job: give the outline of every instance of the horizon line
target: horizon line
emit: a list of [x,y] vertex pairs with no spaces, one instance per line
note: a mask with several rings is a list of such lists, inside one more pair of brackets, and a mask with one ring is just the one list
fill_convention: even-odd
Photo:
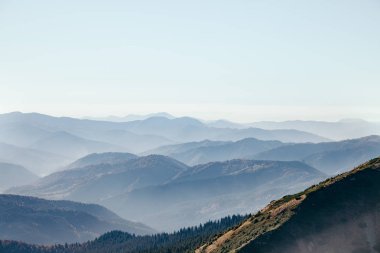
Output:
[[[334,120],[308,119],[300,119],[302,118],[279,120],[262,120],[241,122],[232,120],[226,118],[210,119],[206,119],[198,117],[191,115],[176,115],[172,113],[161,111],[151,112],[143,114],[135,113],[127,113],[123,115],[116,115],[112,114],[95,116],[85,115],[80,116],[67,113],[69,114],[61,114],[47,113],[36,111],[13,110],[15,111],[0,112],[0,115],[13,114],[35,114],[58,118],[70,118],[84,120],[100,121],[117,122],[127,122],[146,119],[151,118],[165,118],[169,119],[192,118],[204,123],[210,123],[214,122],[223,121],[236,124],[245,125],[256,123],[272,122],[276,123],[291,122],[323,122],[328,123],[359,122],[376,123],[380,123],[380,121],[372,120],[364,119],[366,118],[350,117],[338,118]],[[128,120],[127,117],[141,117],[141,119],[132,119]],[[161,114],[166,114],[166,116],[160,115]],[[121,120],[125,119],[125,121]]]

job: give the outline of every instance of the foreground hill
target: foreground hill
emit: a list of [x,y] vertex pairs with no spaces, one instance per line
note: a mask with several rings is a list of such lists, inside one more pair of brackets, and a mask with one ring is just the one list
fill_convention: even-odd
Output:
[[147,153],[166,155],[174,158],[189,165],[194,165],[211,162],[245,158],[266,151],[285,145],[284,143],[277,141],[264,141],[253,138],[247,138],[235,142],[211,141],[207,140],[199,142],[192,142],[188,143],[164,146],[150,151]]
[[[41,197],[51,199],[68,199],[76,201],[101,204],[114,211],[123,217],[134,220],[139,220],[161,231],[171,231],[187,226],[221,218],[232,213],[247,213],[256,211],[270,201],[283,195],[296,192],[324,179],[325,175],[317,170],[301,162],[287,162],[236,160],[221,162],[216,162],[190,167],[169,157],[154,155],[132,158],[129,153],[124,156],[128,159],[119,163],[107,163],[108,159],[113,153],[108,153],[88,156],[74,163],[81,167],[58,172],[41,179],[32,185],[10,189],[8,193]],[[92,163],[82,163],[91,161]]]
[[359,165],[364,162],[376,157],[380,154],[380,136],[376,136],[375,135],[361,138],[335,142],[328,142],[313,144],[314,143],[295,144],[291,144],[272,149],[250,157],[255,159],[289,161],[293,161],[295,160],[302,161],[318,169],[327,174],[333,175],[347,171],[352,168]]
[[44,244],[48,244],[72,242],[84,242],[92,239],[108,231],[115,230],[122,230],[130,233],[143,234],[149,234],[155,231],[142,224],[124,220],[112,212],[101,206],[90,204],[84,204],[68,201],[50,201],[36,198],[13,195],[0,195],[0,239],[17,240],[31,243]]
[[380,252],[380,220],[379,216],[380,196],[380,157],[362,165],[352,171],[327,180],[295,195],[287,196],[270,204],[260,212],[246,220],[242,225],[227,232],[212,242],[198,249],[197,253],[238,252],[279,253],[319,253],[332,252],[337,253],[358,252]]
[[25,168],[21,166],[13,164],[5,163],[1,163],[0,161],[0,193],[9,188],[24,185],[30,184],[37,180],[39,176],[37,176]]

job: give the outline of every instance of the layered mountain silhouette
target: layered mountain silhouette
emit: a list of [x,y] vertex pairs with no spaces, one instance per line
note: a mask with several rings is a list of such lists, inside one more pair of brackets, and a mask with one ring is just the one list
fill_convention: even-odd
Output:
[[269,121],[263,122],[257,122],[245,125],[245,127],[255,127],[274,130],[275,129],[293,129],[303,131],[311,132],[328,138],[334,140],[340,140],[356,138],[377,134],[378,136],[380,133],[380,124],[359,119],[345,119],[334,122],[314,121],[304,121],[300,120],[279,122],[273,122]]
[[264,140],[276,140],[288,142],[319,142],[329,140],[327,139],[307,132],[294,130],[265,130],[257,128],[238,129],[210,127],[206,124],[194,118],[188,117],[175,118],[171,119],[166,117],[152,117],[144,120],[139,120],[122,123],[117,127],[123,126],[123,129],[127,130],[136,134],[145,135],[156,135],[161,136],[176,142],[199,141],[207,139],[228,141],[229,140],[237,140],[245,138],[252,137]]
[[[163,184],[171,180],[181,172],[187,169],[187,166],[171,158],[162,156],[154,155],[143,157],[132,158],[131,153],[124,156],[131,158],[116,164],[110,157],[115,157],[115,153],[107,153],[88,156],[74,163],[80,165],[80,167],[61,171],[52,174],[39,180],[34,185],[12,189],[8,192],[44,197],[51,199],[69,199],[90,202],[97,202],[120,194],[129,192],[135,189],[155,185]],[[84,160],[92,160],[92,163],[87,162],[88,165],[82,166]]]
[[129,221],[122,219],[114,213],[101,206],[92,204],[84,204],[68,201],[52,201],[36,198],[13,195],[0,195],[0,239],[15,240],[38,244],[49,244],[73,242],[84,242],[95,238],[106,232],[114,230],[122,230],[130,233],[143,234],[151,234],[156,231],[142,224]]
[[[0,195],[0,239],[46,244],[88,241],[110,230],[122,230],[129,233],[114,232],[101,236],[95,247],[104,253],[103,245],[120,245],[111,248],[120,249],[126,242],[153,243],[148,252],[155,252],[157,245],[165,245],[162,252],[179,252],[193,250],[189,245],[199,245],[195,238],[201,238],[202,245],[197,252],[330,252],[380,252],[377,223],[377,202],[379,190],[375,185],[380,169],[380,161],[376,159],[350,172],[317,184],[331,175],[342,173],[380,154],[380,137],[376,135],[334,142],[321,136],[337,139],[341,136],[352,135],[355,128],[364,128],[356,133],[376,132],[376,124],[354,120],[333,123],[319,122],[289,122],[283,123],[263,122],[259,124],[245,125],[224,121],[207,122],[188,117],[176,118],[165,114],[153,115],[115,122],[50,116],[33,113],[0,114],[0,169],[2,173],[0,190],[12,195]],[[284,195],[288,196],[272,203],[239,225],[221,235],[222,229],[231,228],[213,223],[211,231],[202,226],[185,229],[180,228],[219,219],[228,215],[253,213]],[[155,231],[143,224],[126,221],[122,218],[140,221],[160,231],[180,230],[170,235],[164,234],[154,237],[139,237],[131,234],[148,234]],[[38,247],[39,252],[75,248],[86,253],[87,244],[72,246]],[[172,246],[181,242],[178,238],[187,238],[186,246]],[[202,231],[207,236],[197,237],[195,231]],[[306,191],[292,195],[311,186]],[[97,204],[82,204],[71,201]]]
[[277,141],[265,141],[249,138],[234,142],[212,141],[191,142],[187,143],[165,146],[146,152],[166,155],[174,158],[189,165],[193,165],[215,161],[224,161],[234,159],[248,159],[267,160],[290,161],[301,161],[327,174],[334,175],[352,169],[351,168],[380,155],[380,137],[375,135],[361,138],[334,142],[312,143],[284,143]]
[[64,117],[56,117],[35,113],[23,113],[15,112],[0,115],[0,141],[9,144],[22,148],[30,148],[44,151],[49,150],[50,153],[57,153],[62,156],[75,160],[84,155],[95,152],[120,151],[124,151],[133,150],[138,152],[143,151],[174,142],[163,137],[152,134],[148,135],[141,135],[128,131],[124,123],[108,122],[104,121],[86,120]]
[[32,140],[27,142],[29,145],[41,138],[49,134],[56,132],[65,132],[87,139],[108,142],[98,138],[103,138],[102,134],[109,131],[120,130],[126,131],[142,137],[146,135],[163,137],[175,141],[217,139],[230,138],[224,140],[236,140],[244,138],[240,136],[251,137],[266,140],[274,140],[298,142],[315,142],[324,141],[327,139],[307,132],[294,130],[265,130],[257,128],[239,129],[210,127],[206,124],[194,118],[186,117],[177,118],[157,117],[150,117],[142,120],[138,120],[127,122],[113,122],[105,121],[87,120],[64,117],[56,117],[35,113],[26,113],[14,112],[0,115],[0,126],[6,126],[14,132],[14,137],[10,138],[6,138],[6,143],[23,146],[21,142],[15,142],[16,136],[29,136],[27,132],[30,128],[35,132],[39,132],[40,134],[33,136]]
[[[284,142],[316,142],[327,141],[327,139],[311,133],[295,130],[265,130],[257,128],[236,129],[230,128],[213,127],[199,120],[188,117],[176,118],[163,114],[156,114],[136,120],[125,122],[118,122],[80,119],[65,117],[56,117],[35,113],[26,113],[15,112],[0,115],[0,144],[5,145],[10,145],[15,149],[20,149],[20,152],[14,152],[10,155],[4,155],[0,146],[0,162],[16,163],[28,168],[38,175],[46,175],[54,171],[60,170],[69,163],[81,157],[91,153],[112,152],[123,152],[142,153],[162,146],[186,142],[202,141],[206,139],[214,141],[237,141],[244,138],[256,138],[260,140],[276,140]],[[22,155],[24,149],[43,154],[37,156],[42,157],[40,162],[35,162],[36,158],[30,159]]]
[[[225,162],[202,165],[188,169],[166,184],[141,188],[133,191],[128,194],[122,194],[106,200],[103,204],[126,217],[141,217],[142,221],[156,228],[167,231],[220,218],[232,213],[248,213],[259,209],[271,200],[283,195],[295,192],[321,180],[326,177],[322,173],[300,162],[274,162],[239,160],[234,160]],[[153,214],[150,210],[156,210]]]
[[258,159],[271,160],[290,161],[297,160],[302,161],[320,170],[325,173],[332,175],[347,171],[352,168],[370,159],[377,157],[380,153],[380,136],[369,136],[363,138],[348,140],[337,142],[329,142],[314,144],[310,143],[302,144],[291,144],[283,146],[251,156],[251,158]]
[[247,138],[234,142],[230,141],[226,142],[220,141],[213,141],[207,140],[199,142],[192,142],[188,143],[164,146],[147,152],[146,153],[166,155],[174,158],[189,165],[194,165],[216,161],[224,161],[234,159],[239,159],[244,158],[285,145],[284,143],[277,141],[264,141],[253,138]]
[[[156,155],[134,158],[126,154],[127,160],[116,164],[108,157],[115,157],[113,153],[98,154],[84,158],[75,163],[81,166],[58,172],[41,179],[32,185],[10,189],[10,193],[36,196],[51,199],[65,199],[102,204],[126,218],[141,221],[159,230],[169,231],[185,226],[220,218],[232,213],[245,213],[254,211],[263,206],[269,201],[285,194],[293,193],[325,178],[324,174],[313,168],[301,162],[285,162],[263,161],[235,160],[224,162],[217,162],[191,167],[169,157]],[[86,163],[83,168],[82,160],[90,160],[94,163]]]
[[264,121],[249,123],[237,123],[226,120],[219,120],[207,122],[208,125],[212,127],[244,129],[245,128],[253,127],[270,130],[287,129],[291,129],[313,133],[334,140],[340,140],[358,138],[374,134],[379,135],[380,133],[380,124],[377,122],[371,122],[360,119],[343,119],[338,121],[309,121],[301,120],[279,121]]
[[[380,198],[380,158],[376,158],[360,166],[349,172],[333,177],[293,195],[287,195],[278,200],[274,201],[258,212],[249,216],[246,220],[235,219],[235,225],[231,226],[234,222],[221,223],[217,222],[191,229],[185,229],[173,234],[164,234],[147,237],[135,237],[129,234],[118,232],[108,233],[91,242],[64,246],[41,247],[13,241],[0,241],[0,249],[15,253],[51,253],[55,252],[64,253],[73,252],[84,253],[107,252],[117,253],[122,252],[174,252],[219,253],[223,252],[294,253],[321,253],[332,252],[336,253],[359,252],[379,252],[380,238],[379,212]],[[215,234],[222,227],[224,232]],[[228,168],[221,173],[232,172]],[[210,239],[203,243],[206,238]]]
[[198,249],[197,253],[205,252],[210,253],[224,252],[291,253],[295,252],[304,253],[316,253],[333,252],[337,253],[356,252],[380,252],[380,224],[379,220],[380,192],[380,158],[376,158],[351,171],[327,180],[304,191],[294,195],[286,196],[279,200],[272,203],[258,213],[253,215],[239,226],[225,233],[216,239]]

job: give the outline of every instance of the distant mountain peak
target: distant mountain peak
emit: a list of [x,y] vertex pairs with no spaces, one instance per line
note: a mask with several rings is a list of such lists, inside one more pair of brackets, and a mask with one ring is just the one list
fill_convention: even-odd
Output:
[[344,123],[368,123],[368,121],[358,118],[345,118],[340,120],[337,122]]
[[178,166],[178,168],[185,169],[188,167],[188,166],[183,163],[172,158],[168,156],[153,154],[145,156],[137,158],[136,161],[137,162],[144,162],[148,164],[151,164],[155,166],[162,163],[168,164],[172,164]]
[[196,125],[203,126],[203,123],[199,120],[195,118],[190,117],[186,117],[170,118],[159,116],[153,116],[155,117],[150,117],[146,119],[141,120],[139,121],[146,122],[174,122],[179,123],[185,125]]
[[116,152],[105,152],[103,153],[93,153],[85,156],[77,160],[66,167],[66,169],[69,169],[85,167],[90,165],[109,164],[115,164],[125,162],[139,157],[135,155],[130,153]]
[[367,141],[380,142],[380,136],[378,135],[369,135],[371,136],[367,136],[357,139],[363,141]]
[[126,116],[112,116],[114,115],[103,117],[84,117],[85,119],[94,120],[108,121],[115,122],[126,122],[139,120],[143,120],[154,117],[161,117],[169,119],[173,119],[176,117],[166,112],[156,112],[158,113],[153,113],[144,115],[134,114],[130,114]]
[[157,112],[159,113],[154,113],[146,115],[148,117],[165,117],[169,119],[173,119],[176,117],[166,112]]

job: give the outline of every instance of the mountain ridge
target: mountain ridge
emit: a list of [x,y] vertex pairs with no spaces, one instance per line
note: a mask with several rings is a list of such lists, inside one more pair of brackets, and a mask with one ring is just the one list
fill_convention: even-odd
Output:
[[[191,167],[166,156],[156,155],[150,155],[145,157],[134,158],[123,163],[111,164],[97,164],[58,172],[39,180],[33,185],[9,189],[7,193],[36,196],[51,199],[68,199],[76,201],[83,201],[101,204],[125,218],[139,220],[159,230],[172,231],[181,227],[192,225],[191,221],[204,222],[210,219],[217,219],[232,213],[245,213],[253,211],[265,204],[269,200],[287,193],[293,193],[327,177],[322,173],[301,162],[250,161],[238,159],[225,162],[217,162]],[[246,198],[257,200],[256,204],[252,206],[247,204]]]
[[314,143],[296,143],[285,145],[259,153],[250,157],[254,159],[287,161],[297,160],[302,161],[328,174],[332,175],[344,172],[351,168],[359,165],[364,162],[376,157],[380,154],[380,136],[374,135],[364,137],[335,142]]
[[[323,253],[330,252],[339,253],[380,252],[380,238],[370,236],[380,232],[379,214],[380,185],[378,184],[380,177],[380,158],[375,158],[350,171],[325,180],[293,195],[288,195],[272,202],[256,214],[252,214],[244,219],[237,219],[232,226],[223,226],[219,233],[212,232],[204,237],[191,235],[191,231],[203,231],[201,230],[183,229],[173,234],[162,234],[151,237],[134,237],[128,234],[115,231],[104,235],[93,241],[83,244],[47,247],[30,245],[12,241],[0,241],[0,248],[13,253],[66,253],[70,252],[85,253],[96,253],[105,251],[114,253],[127,252],[158,253],[171,252],[175,253],[192,252],[201,253],[238,252],[245,253],[251,252],[264,253]],[[176,233],[185,240],[175,239]],[[206,224],[195,229],[207,228]],[[209,241],[202,245],[203,240]],[[190,238],[186,235],[189,231]]]
[[[365,236],[365,227],[359,224],[358,227],[352,227],[351,223],[358,219],[357,225],[363,218],[363,214],[379,205],[380,188],[377,181],[380,177],[380,158],[375,158],[361,165],[350,171],[328,179],[303,191],[293,195],[289,195],[271,203],[259,212],[249,218],[239,226],[225,233],[212,242],[197,249],[196,253],[243,252],[265,252],[269,253],[280,252],[301,252],[325,252],[329,250],[333,252],[372,252],[378,246],[370,241],[366,243],[360,235]],[[345,218],[334,222],[333,217],[339,213]],[[338,232],[333,229],[348,229],[351,233]],[[311,240],[314,244],[307,244]],[[333,243],[334,239],[340,243]],[[358,243],[359,237],[362,242]],[[327,240],[322,243],[322,239]],[[379,227],[375,228],[380,231]]]
[[142,223],[133,222],[122,219],[114,213],[99,205],[91,204],[84,204],[71,201],[55,201],[32,197],[6,194],[0,194],[0,232],[1,239],[19,240],[31,243],[44,244],[65,243],[84,242],[88,240],[94,239],[104,233],[113,230],[123,230],[131,233],[144,234],[151,234],[155,231]]
[[165,155],[172,157],[180,161],[192,166],[209,162],[230,160],[235,159],[242,159],[266,151],[286,145],[286,144],[279,141],[265,141],[254,138],[247,138],[235,141],[216,141],[206,140],[198,142],[193,142],[163,146],[156,149],[144,152],[148,154],[153,153]]

